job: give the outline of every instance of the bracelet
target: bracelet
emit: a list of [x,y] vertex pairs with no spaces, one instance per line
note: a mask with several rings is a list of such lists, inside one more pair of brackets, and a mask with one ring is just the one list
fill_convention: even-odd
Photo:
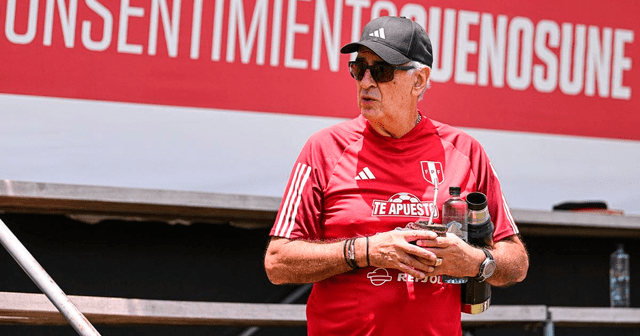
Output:
[[369,248],[369,240],[368,236],[364,238],[366,238],[366,251],[367,263],[367,267],[371,266],[370,265]]
[[356,260],[355,259],[355,240],[358,238],[351,238],[353,239],[349,239],[345,240],[343,247],[343,253],[346,263],[354,270],[360,268],[357,264]]
[[347,257],[347,248],[348,240],[345,240],[343,246],[343,255],[344,259],[347,264],[347,265],[351,267],[351,265]]
[[350,262],[350,266],[354,269],[358,269],[359,267],[357,264],[355,257],[355,242],[357,238],[354,238],[350,239],[348,255]]

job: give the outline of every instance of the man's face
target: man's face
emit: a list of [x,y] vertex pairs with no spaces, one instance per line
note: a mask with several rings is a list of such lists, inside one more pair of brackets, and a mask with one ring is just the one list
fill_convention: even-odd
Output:
[[[406,71],[396,70],[394,75],[394,79],[388,82],[378,83],[372,79],[369,68],[362,79],[363,80],[357,81],[358,99],[358,104],[362,114],[366,118],[373,124],[379,124],[385,126],[390,126],[402,121],[406,117],[407,113],[412,113],[413,105],[412,101],[415,97],[412,96],[413,76]],[[362,48],[357,55],[356,61],[364,62],[368,65],[372,65],[376,63],[385,63],[380,57],[368,49]]]

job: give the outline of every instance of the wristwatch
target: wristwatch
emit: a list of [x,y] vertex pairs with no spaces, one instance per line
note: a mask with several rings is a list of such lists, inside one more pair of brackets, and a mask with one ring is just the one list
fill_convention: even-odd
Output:
[[494,274],[496,268],[496,264],[492,254],[486,248],[482,248],[482,250],[486,256],[485,260],[481,263],[478,275],[473,279],[479,282],[482,282],[486,280]]

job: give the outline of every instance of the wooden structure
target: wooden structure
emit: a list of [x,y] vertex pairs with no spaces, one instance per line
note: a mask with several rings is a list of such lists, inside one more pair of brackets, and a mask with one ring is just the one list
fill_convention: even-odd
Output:
[[[305,305],[299,304],[274,304],[172,301],[74,296],[70,296],[71,301],[83,312],[91,322],[97,325],[223,325],[248,327],[253,326],[276,326],[281,327],[304,326],[306,322]],[[477,315],[462,315],[463,326],[480,326],[504,324],[545,324],[552,323],[558,326],[611,326],[640,327],[640,308],[550,307],[539,305],[528,305],[516,306],[507,305],[503,306],[492,306],[487,312]],[[53,325],[64,325],[68,323],[43,294],[12,293],[0,292],[0,324]]]
[[[272,197],[215,194],[209,193],[36,183],[0,180],[0,213],[57,214],[88,223],[95,223],[106,220],[157,221],[173,224],[204,223],[229,225],[244,228],[267,228],[272,225],[280,200]],[[71,300],[93,324],[122,326],[141,325],[218,325],[242,327],[258,327],[271,326],[286,327],[305,326],[304,304],[205,302],[86,296],[70,296]],[[547,305],[505,305],[497,304],[481,315],[463,315],[463,326],[470,327],[522,324],[544,327],[546,335],[553,335],[553,326],[593,326],[640,327],[640,308],[615,309],[600,307],[566,307]],[[521,210],[514,209],[513,214],[523,236],[552,236],[640,238],[640,216],[619,216],[584,213]],[[43,294],[0,292],[0,325],[63,325],[67,323]]]
[[[0,211],[16,213],[63,214],[79,219],[92,222],[108,219],[155,220],[173,223],[203,222],[217,224],[229,224],[235,226],[251,228],[272,226],[281,198],[249,195],[235,195],[195,192],[74,185],[12,181],[0,181]],[[540,211],[512,209],[513,215],[523,235],[571,235],[601,237],[640,237],[640,216],[622,216],[564,211]]]

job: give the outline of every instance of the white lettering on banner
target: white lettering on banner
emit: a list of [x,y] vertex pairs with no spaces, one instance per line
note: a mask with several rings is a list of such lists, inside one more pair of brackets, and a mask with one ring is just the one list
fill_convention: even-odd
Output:
[[120,13],[120,19],[117,51],[123,53],[142,54],[143,49],[141,45],[127,43],[129,17],[144,17],[144,9],[139,7],[130,7],[130,0],[122,0],[121,4]]
[[479,15],[477,12],[463,11],[459,11],[458,29],[457,27],[458,34],[457,39],[456,63],[455,82],[463,84],[468,84],[470,85],[476,82],[476,77],[475,73],[468,71],[467,62],[469,54],[473,54],[477,53],[477,43],[473,41],[469,40],[469,33],[470,25],[477,25],[479,21]]
[[592,97],[595,93],[596,72],[597,78],[599,96],[605,98],[609,96],[609,88],[610,68],[612,48],[612,28],[604,28],[602,32],[602,45],[600,42],[599,32],[598,27],[590,26],[588,30],[588,45],[586,67],[585,94]]
[[91,33],[92,21],[84,20],[82,24],[82,43],[88,50],[97,51],[103,51],[108,48],[112,40],[113,18],[110,12],[100,3],[95,0],[86,0],[87,6],[103,19],[103,28],[102,39],[99,41],[93,41],[91,38]]
[[512,20],[508,30],[509,35],[507,56],[507,83],[512,89],[519,90],[524,90],[528,88],[530,82],[533,54],[533,25],[529,19],[521,17],[517,17]]
[[53,21],[54,11],[54,2],[57,3],[58,12],[62,27],[63,36],[65,45],[68,48],[73,48],[74,46],[76,21],[78,2],[77,0],[69,0],[69,7],[67,11],[65,0],[47,0],[45,13],[44,36],[43,45],[47,46],[51,46],[52,42]]
[[627,43],[632,43],[634,40],[634,35],[633,31],[616,29],[614,36],[614,50],[613,63],[612,86],[612,97],[620,99],[630,99],[631,95],[631,88],[622,85],[623,79],[623,70],[631,70],[631,59],[624,56],[624,45]]
[[[549,47],[558,48],[560,41],[560,31],[558,25],[554,21],[544,20],[539,22],[536,29],[535,48],[536,54],[539,58],[546,66],[546,73],[544,65],[535,65],[533,68],[533,83],[535,88],[540,92],[552,92],[555,88],[557,84],[557,77],[558,63],[557,59]],[[544,43],[548,40],[548,46]]]
[[504,87],[504,81],[505,56],[506,44],[506,37],[507,17],[503,15],[498,16],[497,21],[497,26],[494,32],[493,15],[485,13],[481,17],[482,23],[480,33],[480,50],[478,62],[478,84],[482,86],[487,86],[489,81],[489,64],[491,64],[491,75],[494,87]]
[[[562,92],[568,95],[577,95],[582,89],[584,69],[584,62],[586,27],[583,25],[576,25],[575,44],[573,41],[572,25],[565,22],[562,26],[562,36],[560,72],[560,88]],[[572,59],[571,50],[573,46],[573,57]],[[573,63],[573,69],[570,68]],[[573,75],[573,81],[571,78]]]
[[280,42],[281,34],[281,24],[282,18],[283,0],[275,0],[274,3],[273,15],[272,32],[272,39],[270,61],[270,65],[274,67],[279,65],[279,61]]
[[228,43],[226,61],[232,63],[235,59],[235,45],[236,29],[237,27],[240,42],[241,62],[245,64],[249,63],[254,43],[257,35],[258,37],[258,49],[255,63],[260,65],[264,64],[265,56],[267,25],[267,18],[268,4],[267,0],[258,0],[255,5],[248,36],[246,32],[244,9],[242,0],[230,0],[229,25],[227,43]]
[[[451,79],[453,72],[453,57],[454,41],[455,19],[456,12],[452,9],[445,10],[444,26],[444,30],[442,30],[441,19],[441,9],[433,6],[430,10],[428,35],[429,34],[434,50],[434,56],[431,76],[431,80],[438,82],[446,82]],[[441,53],[437,52],[442,49]],[[442,35],[439,33],[442,31]]]
[[352,7],[352,18],[351,41],[357,41],[360,36],[360,27],[362,27],[362,12],[363,8],[369,8],[370,4],[369,0],[346,0],[345,5]]
[[372,9],[371,15],[371,19],[377,18],[383,16],[397,16],[397,9],[394,3],[389,1],[376,1],[373,6]]
[[313,47],[312,54],[312,69],[316,70],[320,69],[321,43],[322,37],[324,37],[327,51],[330,70],[336,72],[339,70],[339,50],[341,45],[340,41],[342,16],[342,0],[335,0],[333,24],[333,35],[332,37],[329,22],[328,11],[324,0],[316,0],[316,13],[314,21]]
[[211,60],[215,61],[219,61],[221,52],[222,30],[222,25],[224,9],[224,0],[216,0],[215,5],[213,32],[212,41],[212,53]]
[[176,57],[178,48],[178,39],[179,29],[181,0],[173,0],[173,5],[172,14],[170,17],[168,10],[168,6],[166,0],[152,0],[151,5],[148,51],[149,55],[156,55],[157,47],[158,26],[159,16],[160,14],[162,16],[162,20],[168,53],[170,57]]
[[23,34],[18,34],[15,29],[16,7],[16,0],[8,0],[6,9],[5,32],[6,37],[11,43],[18,44],[30,44],[34,39],[36,34],[38,14],[38,0],[30,0],[30,4],[29,6],[27,31]]
[[304,24],[296,23],[296,10],[298,1],[311,1],[309,0],[289,0],[289,3],[287,17],[287,24],[285,44],[285,66],[290,68],[307,69],[307,60],[299,59],[294,59],[294,52],[295,34],[299,33],[302,34],[307,34],[309,30],[309,26]]
[[[625,76],[632,68],[632,59],[628,50],[635,38],[633,30],[543,19],[536,22],[524,16],[509,17],[505,15],[408,3],[399,8],[395,2],[387,0],[255,0],[250,2],[239,0],[149,0],[134,7],[131,0],[119,0],[119,8],[103,0],[45,0],[44,15],[38,15],[39,0],[7,0],[4,36],[9,43],[23,45],[38,43],[34,38],[40,31],[43,37],[42,45],[51,47],[58,38],[67,49],[82,48],[96,52],[106,51],[113,43],[114,30],[118,29],[115,48],[118,53],[157,56],[160,30],[163,34],[167,57],[176,58],[183,54],[193,60],[200,60],[202,39],[211,39],[211,61],[218,62],[266,65],[273,67],[283,66],[291,69],[341,71],[339,47],[348,42],[342,40],[344,26],[350,20],[350,38],[357,41],[365,21],[383,15],[403,15],[426,27],[432,41],[434,54],[431,79],[435,82],[453,82],[457,84],[523,90],[532,89],[545,94],[556,91],[569,96],[580,95],[629,100],[633,89],[625,84]],[[129,31],[134,27],[139,30],[141,22],[149,22],[144,31]],[[203,36],[203,26],[212,27],[210,36]],[[77,22],[81,22],[80,36],[76,36]],[[185,5],[193,4],[193,11],[183,10]],[[192,29],[181,29],[181,22],[190,25]],[[139,44],[141,37],[146,40],[146,45]],[[267,46],[267,35],[272,41]],[[239,62],[235,52],[240,52]],[[102,25],[102,31],[94,31]]]
[[409,3],[404,6],[401,10],[400,15],[408,18],[418,23],[423,27],[427,27],[426,22],[427,24],[427,14],[425,9],[422,5],[414,4]]
[[192,27],[191,43],[190,54],[190,59],[199,59],[200,45],[201,30],[202,20],[202,6],[203,8],[202,0],[194,0]]

